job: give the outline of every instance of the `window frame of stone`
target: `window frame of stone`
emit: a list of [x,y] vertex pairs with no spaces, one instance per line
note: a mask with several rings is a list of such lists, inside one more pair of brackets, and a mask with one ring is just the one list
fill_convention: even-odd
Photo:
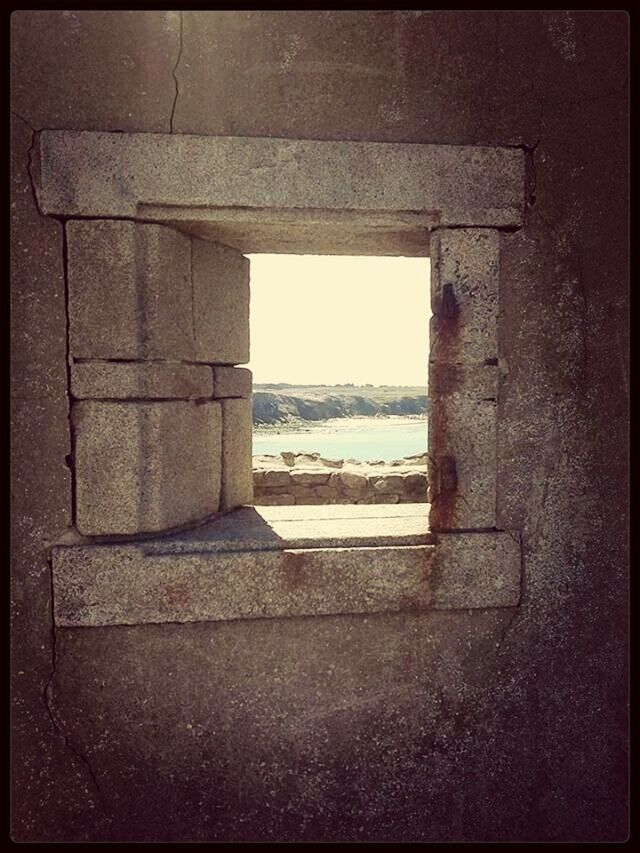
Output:
[[67,247],[71,415],[75,490],[74,522],[97,558],[102,539],[144,539],[197,525],[203,518],[251,502],[251,413],[249,380],[240,365],[248,361],[249,271],[245,254],[266,252],[431,256],[430,413],[429,446],[430,528],[435,540],[428,568],[436,592],[425,597],[426,606],[512,606],[519,602],[521,572],[518,533],[500,528],[497,508],[501,462],[498,451],[499,398],[505,375],[499,340],[501,234],[522,226],[525,197],[524,152],[515,148],[60,131],[38,133],[36,193],[42,213],[64,219]]

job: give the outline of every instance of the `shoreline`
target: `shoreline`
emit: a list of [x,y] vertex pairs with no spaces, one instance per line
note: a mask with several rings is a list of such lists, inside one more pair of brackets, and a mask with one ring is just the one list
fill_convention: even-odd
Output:
[[253,428],[253,435],[274,435],[294,433],[308,433],[321,430],[327,427],[338,428],[343,425],[347,426],[348,422],[355,421],[374,421],[383,422],[387,425],[391,422],[402,424],[421,422],[428,423],[428,415],[396,415],[376,414],[374,415],[350,415],[343,417],[324,419],[320,419],[313,421],[296,418],[287,421],[274,424],[254,423]]

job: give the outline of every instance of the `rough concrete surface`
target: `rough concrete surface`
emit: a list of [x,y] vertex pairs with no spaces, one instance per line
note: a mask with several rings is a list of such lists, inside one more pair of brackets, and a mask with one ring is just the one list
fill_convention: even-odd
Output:
[[149,132],[168,132],[171,128],[171,116],[175,95],[173,70],[180,53],[180,14],[176,12],[128,11],[114,15],[112,10],[57,11],[53,10],[15,10],[11,20],[11,51],[14,67],[21,72],[11,76],[12,107],[35,127],[51,127],[123,131],[143,128]]
[[[12,336],[15,406],[12,488],[21,495],[13,510],[13,720],[12,837],[19,842],[160,841],[621,842],[629,834],[627,638],[628,522],[628,17],[623,11],[188,11],[184,12],[20,11],[12,15]],[[260,143],[271,156],[253,160],[254,200],[279,199],[273,176],[301,176],[294,155],[305,147],[276,140],[323,140],[343,148],[349,142],[452,146],[435,183],[465,179],[464,191],[487,201],[493,184],[466,182],[466,147],[477,149],[479,172],[485,159],[526,165],[525,205],[508,213],[515,232],[502,231],[499,275],[496,525],[521,539],[523,576],[519,605],[438,611],[52,630],[50,549],[72,522],[66,377],[62,226],[36,206],[57,197],[79,214],[136,216],[138,200],[165,205],[182,181],[172,151],[187,161],[212,143],[219,159],[201,162],[181,200],[206,205],[224,182],[226,203],[243,201],[230,185],[225,135]],[[85,134],[54,140],[45,128],[156,134],[161,182],[143,169],[144,159],[111,156],[141,141],[102,135],[100,156],[89,155]],[[381,163],[373,156],[317,180],[322,202],[343,204]],[[404,194],[396,167],[383,174],[384,199],[375,201],[372,186],[361,197],[375,209]],[[46,173],[56,153],[55,175],[40,182],[40,130]],[[161,183],[163,193],[145,200],[145,187]],[[506,168],[500,194],[514,175]]]

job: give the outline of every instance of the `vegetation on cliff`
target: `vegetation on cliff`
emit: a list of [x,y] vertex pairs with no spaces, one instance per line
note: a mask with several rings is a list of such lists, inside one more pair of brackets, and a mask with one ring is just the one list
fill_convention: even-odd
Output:
[[424,387],[356,386],[351,385],[331,386],[290,386],[281,382],[277,385],[254,385],[253,398],[253,424],[284,424],[289,422],[314,421],[354,416],[417,415],[425,414],[427,410],[427,398]]

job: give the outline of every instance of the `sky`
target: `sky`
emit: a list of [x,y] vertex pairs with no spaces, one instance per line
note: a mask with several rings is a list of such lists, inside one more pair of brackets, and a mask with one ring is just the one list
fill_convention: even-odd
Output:
[[250,325],[251,329],[251,361],[247,366],[252,370],[254,383],[326,384],[427,385],[429,301],[429,259],[412,258],[276,255],[250,255],[251,273]]

